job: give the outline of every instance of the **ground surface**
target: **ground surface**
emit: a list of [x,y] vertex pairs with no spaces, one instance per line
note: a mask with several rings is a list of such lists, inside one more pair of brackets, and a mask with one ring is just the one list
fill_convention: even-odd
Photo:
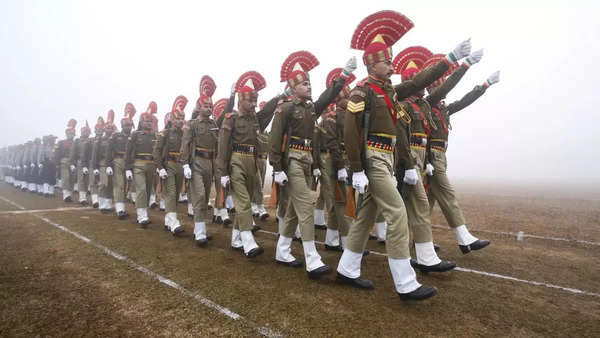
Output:
[[[484,250],[464,255],[460,253],[438,208],[433,215],[435,241],[442,246],[440,257],[457,262],[462,269],[443,274],[418,275],[422,283],[438,287],[440,295],[421,303],[405,303],[395,294],[385,255],[385,246],[371,240],[367,246],[374,252],[363,260],[362,273],[376,284],[376,290],[364,291],[337,285],[334,273],[317,282],[308,280],[304,269],[292,269],[275,264],[273,260],[276,241],[274,217],[259,223],[264,231],[257,233],[256,239],[265,249],[265,254],[251,261],[230,249],[230,230],[214,224],[207,226],[215,238],[206,249],[193,244],[192,221],[185,216],[185,205],[180,205],[180,218],[185,221],[186,233],[178,239],[162,230],[163,212],[151,211],[152,226],[145,230],[138,228],[133,217],[121,222],[92,208],[52,210],[78,206],[31,194],[0,184],[0,336],[256,336],[260,335],[313,336],[600,336],[600,200],[591,194],[553,194],[549,193],[529,194],[527,189],[492,188],[484,184],[458,185],[460,202],[474,235],[492,240],[492,245]],[[325,262],[336,268],[339,254],[326,251],[317,246]],[[302,247],[294,241],[293,254],[302,258]],[[526,236],[520,242],[511,234],[522,230]],[[324,231],[317,229],[317,240],[324,240]],[[128,212],[133,213],[134,207],[128,204]]]

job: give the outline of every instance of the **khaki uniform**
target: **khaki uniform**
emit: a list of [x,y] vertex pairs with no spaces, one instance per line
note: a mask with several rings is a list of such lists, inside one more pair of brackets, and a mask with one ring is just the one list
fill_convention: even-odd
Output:
[[[187,122],[183,130],[183,141],[181,147],[181,160],[183,164],[189,164],[192,174],[190,185],[191,189],[190,194],[194,211],[194,223],[206,223],[206,216],[214,174],[214,161],[216,153],[218,134],[218,127],[216,122],[209,118],[199,118]],[[218,195],[219,191],[220,182],[215,182],[215,186]],[[221,196],[217,195],[216,202]]]
[[[99,183],[100,179],[99,175],[95,176],[90,172],[89,188],[93,205],[99,205]],[[91,141],[91,149],[89,153],[89,160],[90,162],[94,152],[94,145],[97,145],[102,137],[98,132]]]
[[[465,108],[479,98],[486,90],[486,86],[476,86],[472,91],[467,94],[460,100],[448,105],[441,102],[433,108],[433,119],[439,128],[431,133],[429,142],[430,146],[429,160],[434,167],[434,175],[428,178],[429,187],[428,192],[429,205],[431,212],[437,200],[450,228],[455,228],[465,224],[466,222],[461,209],[458,203],[454,190],[446,174],[447,165],[446,152],[448,144],[448,135],[451,128],[450,119],[451,115]],[[449,77],[447,81],[453,78],[454,74]]]
[[[337,272],[349,278],[358,278],[360,274],[360,262],[367,242],[370,229],[374,222],[379,210],[387,223],[386,246],[390,268],[393,276],[403,274],[401,286],[396,285],[397,289],[413,290],[419,287],[414,271],[409,268],[402,268],[410,258],[408,220],[404,203],[396,187],[397,182],[394,176],[395,162],[394,153],[399,158],[406,159],[409,155],[406,133],[411,118],[402,107],[400,101],[422,90],[444,74],[448,67],[447,63],[441,62],[415,75],[412,81],[407,81],[395,86],[388,82],[384,83],[370,77],[364,86],[358,86],[351,92],[344,123],[344,141],[352,172],[360,172],[364,170],[369,182],[356,218],[350,227],[347,243],[339,263]],[[364,134],[365,112],[369,112],[369,126],[366,140],[360,136]],[[385,96],[391,101],[393,110],[389,111]],[[381,90],[385,95],[377,93],[372,86]]]
[[340,136],[338,128],[338,113],[342,114],[343,119],[343,109],[337,108],[336,112],[323,115],[319,130],[320,157],[321,181],[321,192],[326,203],[328,216],[326,237],[325,244],[331,246],[340,246],[340,237],[344,239],[343,242],[347,236],[350,224],[348,220],[345,216],[346,196],[346,186],[345,182],[339,182],[337,176],[338,170],[345,168],[345,163],[340,142]]
[[[234,238],[241,235],[240,240],[246,254],[251,250],[258,247],[250,233],[253,227],[251,204],[258,182],[257,163],[258,135],[267,127],[273,116],[279,98],[275,97],[265,104],[262,110],[256,113],[250,113],[244,114],[223,112],[225,116],[219,136],[218,157],[218,167],[220,176],[229,176],[236,213],[232,234],[232,245],[240,247],[240,243]],[[245,232],[250,235],[246,244],[243,239]]]
[[108,155],[111,140],[110,137],[104,136],[95,142],[92,154],[91,165],[92,168],[99,171],[98,183],[99,209],[102,211],[107,211],[112,209],[113,191],[113,181],[112,176],[110,176],[106,173]]
[[154,178],[156,174],[152,153],[156,137],[155,133],[151,131],[139,130],[141,131],[133,131],[128,141],[126,148],[126,170],[132,170],[136,189],[136,198],[135,203],[138,216],[138,223],[148,219],[147,212],[150,194],[154,183]]
[[183,130],[175,127],[170,127],[157,134],[156,143],[153,150],[154,163],[157,169],[165,169],[167,173],[167,178],[162,180],[162,193],[165,198],[166,215],[165,216],[165,226],[171,231],[175,233],[181,225],[177,217],[177,200],[183,184],[184,183],[183,170],[180,160],[183,135]]
[[61,188],[63,191],[63,199],[71,198],[72,191],[75,180],[75,175],[71,172],[70,167],[70,163],[69,158],[71,150],[73,146],[73,140],[66,139],[58,142],[56,145],[54,153],[54,161],[57,166],[56,172],[60,175],[61,184]]
[[[90,137],[84,138],[80,137],[74,141],[73,148],[72,146],[69,160],[70,164],[76,166],[76,172],[79,195],[80,202],[87,201],[87,193],[89,190],[89,174],[90,169],[89,162],[91,156],[92,144]],[[88,174],[83,174],[83,167],[88,168]]]
[[256,206],[257,210],[256,210],[260,217],[266,213],[264,209],[264,193],[263,193],[267,162],[269,147],[269,134],[261,131],[258,135],[257,156],[257,171],[258,177],[252,202],[252,204]]
[[125,212],[125,197],[127,184],[125,174],[125,155],[127,143],[129,136],[123,132],[116,132],[111,136],[107,151],[107,156],[106,163],[107,167],[111,167],[113,171],[112,181],[113,185],[113,196],[115,204],[115,208],[117,212]]
[[[344,86],[344,79],[339,78],[314,102],[306,101],[295,98],[282,104],[278,109],[273,122],[271,133],[269,160],[274,172],[285,171],[288,179],[285,189],[289,199],[276,254],[276,260],[284,262],[290,262],[296,259],[291,255],[289,242],[293,236],[297,225],[300,229],[305,254],[307,271],[311,271],[325,266],[314,246],[314,209],[311,197],[312,171],[318,167],[313,154],[313,138],[315,131],[317,119],[330,103],[334,101]],[[283,136],[287,135],[287,147],[282,150]]]

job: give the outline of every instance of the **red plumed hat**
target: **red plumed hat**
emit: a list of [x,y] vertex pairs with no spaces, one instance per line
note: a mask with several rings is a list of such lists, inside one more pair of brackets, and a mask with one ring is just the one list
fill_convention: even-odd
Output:
[[206,75],[201,78],[201,79],[199,87],[199,92],[200,96],[197,102],[197,103],[201,103],[203,102],[208,103],[212,103],[212,97],[216,89],[216,85],[214,81],[210,76]]
[[136,114],[136,110],[132,103],[127,102],[125,106],[124,111],[124,116],[121,120],[121,125],[130,123],[133,124],[133,118]]
[[215,119],[218,119],[220,117],[224,110],[227,104],[228,100],[229,99],[223,98],[214,103],[213,110],[213,115]]
[[413,78],[415,74],[422,70],[426,61],[433,56],[433,53],[426,48],[421,46],[413,46],[405,49],[396,56],[393,62],[394,72],[402,75],[402,82]]
[[[335,80],[339,77],[340,77],[343,70],[342,68],[336,68],[329,72],[329,73],[326,79],[326,87],[328,88],[333,85],[334,80]],[[348,96],[350,94],[350,90],[349,86],[356,78],[355,74],[351,74],[347,79],[345,83],[344,89],[340,92],[339,97],[343,98]]]
[[67,128],[66,128],[65,132],[75,132],[76,124],[77,126],[77,121],[74,119],[70,119],[67,124]]
[[266,87],[266,81],[262,75],[255,71],[248,71],[240,76],[236,83],[235,89],[240,99],[248,99],[258,95],[258,92]]
[[116,127],[114,123],[114,119],[115,115],[114,111],[111,109],[110,109],[107,114],[107,117],[105,125],[105,129],[108,128],[112,129],[112,130],[116,129]]
[[[178,95],[180,96],[177,96],[173,104],[171,112],[175,118],[175,116],[181,117],[179,116],[184,115],[186,115],[185,114],[183,110],[187,104],[188,100],[185,96],[182,95]],[[183,105],[182,111],[181,112],[177,110],[177,107],[181,102]]]
[[[421,69],[425,69],[436,64],[441,61],[446,60],[446,55],[444,54],[434,54],[427,60],[426,61]],[[453,73],[459,66],[460,65],[456,62],[452,64],[451,64],[449,68],[442,77],[435,81],[430,87],[436,87],[440,85],[445,81],[446,77]]]
[[[105,122],[103,117],[101,116],[99,116],[96,123],[95,128],[96,133],[99,133],[97,132],[102,131],[105,125]],[[86,127],[89,129],[88,123],[86,119]]]
[[284,62],[281,69],[281,82],[287,81],[288,85],[292,88],[299,83],[300,83],[309,79],[308,72],[320,64],[319,63],[318,59],[311,53],[307,51],[298,51],[289,55]]
[[364,51],[363,58],[364,65],[370,65],[379,62],[392,59],[393,53],[391,47],[405,34],[414,26],[411,20],[398,12],[389,10],[385,10],[373,14],[362,20],[355,30],[351,42],[351,48]]

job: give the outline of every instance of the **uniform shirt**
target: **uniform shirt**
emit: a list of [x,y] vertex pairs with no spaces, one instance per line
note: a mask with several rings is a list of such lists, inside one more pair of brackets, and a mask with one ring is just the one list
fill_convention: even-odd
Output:
[[[369,134],[379,134],[395,136],[399,133],[404,138],[406,134],[405,129],[411,121],[404,107],[399,102],[422,90],[439,78],[448,70],[448,64],[445,59],[417,74],[413,79],[394,86],[388,81],[384,83],[369,76],[367,83],[361,86],[357,86],[350,94],[350,99],[345,116],[344,131],[344,141],[349,160],[350,167],[353,172],[363,171],[363,164],[361,160],[361,155],[364,150],[365,137],[361,137],[364,125],[364,113],[367,108],[370,113]],[[383,96],[376,93],[370,88],[369,82],[381,88],[391,101],[395,111],[391,113],[396,115],[399,127],[394,121]],[[409,156],[409,149],[397,149],[398,153],[404,152],[403,157]],[[405,141],[400,141],[397,145],[405,145]],[[365,107],[368,100],[369,107]]]
[[484,86],[478,85],[461,99],[450,104],[446,105],[444,101],[440,101],[436,106],[432,108],[433,112],[432,116],[434,121],[438,126],[437,131],[432,131],[431,138],[433,140],[442,140],[447,142],[448,138],[449,130],[451,130],[450,116],[468,106],[479,98],[488,89]]
[[91,161],[91,165],[93,169],[98,169],[107,165],[107,160],[106,162],[110,141],[110,137],[104,136],[97,140],[94,144]]
[[75,165],[79,164],[83,167],[89,167],[89,161],[91,157],[92,144],[92,140],[88,137],[89,138],[82,138],[80,137],[74,141],[69,158],[70,165]]
[[136,155],[152,156],[154,146],[156,139],[156,134],[152,131],[138,130],[140,131],[133,131],[128,141],[126,148],[126,158],[125,156],[126,168],[127,170],[131,170],[136,159]]
[[106,162],[107,167],[113,167],[114,163],[114,158],[124,158],[125,156],[126,147],[129,137],[129,135],[122,132],[117,132],[112,134],[110,140],[107,151]]
[[220,132],[218,144],[217,167],[221,176],[229,176],[229,164],[233,146],[239,144],[251,146],[257,148],[258,142],[258,136],[267,126],[270,123],[281,96],[276,96],[265,104],[262,110],[255,113],[252,112],[244,114],[233,112],[227,113],[223,111],[224,117]]
[[313,102],[296,98],[290,100],[281,104],[275,115],[271,131],[269,162],[273,167],[273,171],[281,171],[283,167],[283,155],[282,150],[287,151],[289,149],[282,149],[282,144],[284,140],[284,135],[288,133],[288,139],[293,138],[312,140],[315,132],[316,121],[326,109],[336,98],[345,85],[345,79],[338,77],[331,86],[322,93],[317,101]]
[[180,157],[180,152],[182,145],[183,133],[182,129],[171,126],[171,127],[157,134],[155,145],[153,151],[153,157],[155,165],[159,169],[165,168],[168,161],[171,160],[179,161]]
[[320,151],[329,153],[331,158],[334,169],[338,170],[345,167],[340,145],[337,124],[337,112],[334,110],[322,115],[322,119],[319,125],[318,132],[319,130],[319,143]]
[[191,120],[186,123],[183,128],[183,137],[180,152],[180,160],[182,164],[192,164],[194,159],[196,149],[203,151],[212,152],[216,154],[219,129],[216,122],[212,119],[207,117],[203,118],[199,115],[197,119]]

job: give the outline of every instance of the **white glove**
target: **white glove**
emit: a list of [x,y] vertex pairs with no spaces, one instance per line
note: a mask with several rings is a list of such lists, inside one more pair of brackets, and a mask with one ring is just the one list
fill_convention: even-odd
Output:
[[133,178],[133,174],[131,170],[126,170],[125,175],[126,175],[126,179],[128,180],[132,180]]
[[38,164],[38,168],[41,169],[43,168],[43,164],[39,163],[41,164]]
[[496,72],[489,76],[487,80],[486,81],[487,85],[490,86],[498,82],[499,82],[499,71],[496,71]]
[[83,167],[82,169],[82,173],[85,175],[88,175],[89,171],[87,167]]
[[107,167],[106,169],[106,173],[108,176],[112,176],[113,174],[113,169],[111,167]]
[[30,165],[31,168],[34,168],[35,166],[34,162],[33,164],[32,162]]
[[466,40],[457,45],[453,51],[446,55],[446,59],[452,63],[456,62],[461,59],[469,55],[471,50],[471,45],[470,38]]
[[277,184],[284,185],[287,183],[288,179],[287,175],[282,171],[277,171],[279,172],[274,172],[274,179]]
[[409,170],[405,170],[405,173],[403,181],[408,184],[411,185],[416,185],[418,181],[418,174],[416,169],[407,169]]
[[313,175],[316,179],[320,179],[319,178],[321,175],[320,169],[319,168],[315,168],[314,170],[313,168]]
[[191,179],[192,175],[192,172],[189,166],[189,164],[184,164],[183,167],[184,173],[184,177],[187,179]]
[[159,177],[162,179],[166,179],[168,176],[167,171],[163,168],[159,170]]
[[363,170],[363,171],[353,173],[352,182],[352,184],[353,188],[359,192],[359,194],[364,194],[369,181]]
[[226,188],[230,180],[229,176],[221,176],[221,185],[224,187],[222,188]]
[[348,177],[348,174],[346,168],[341,168],[343,169],[339,169],[337,173],[338,181],[346,181]]
[[350,76],[357,68],[357,61],[355,56],[352,56],[347,62],[342,72],[342,76],[347,77],[345,78],[350,77]]
[[21,168],[20,164],[18,167],[17,165],[17,169],[20,170]]
[[426,165],[426,174],[429,176],[433,176],[434,168],[432,164],[428,163]]
[[[99,176],[100,172],[98,169],[94,169],[93,171],[93,175],[95,176]],[[86,167],[85,169],[87,169]]]
[[74,165],[70,165],[70,168],[71,172],[75,172],[76,167]]
[[421,144],[424,148],[427,144],[427,138],[422,138],[421,140]]
[[480,49],[470,54],[466,59],[466,63],[470,66],[479,62],[481,59],[483,55],[483,49]]

